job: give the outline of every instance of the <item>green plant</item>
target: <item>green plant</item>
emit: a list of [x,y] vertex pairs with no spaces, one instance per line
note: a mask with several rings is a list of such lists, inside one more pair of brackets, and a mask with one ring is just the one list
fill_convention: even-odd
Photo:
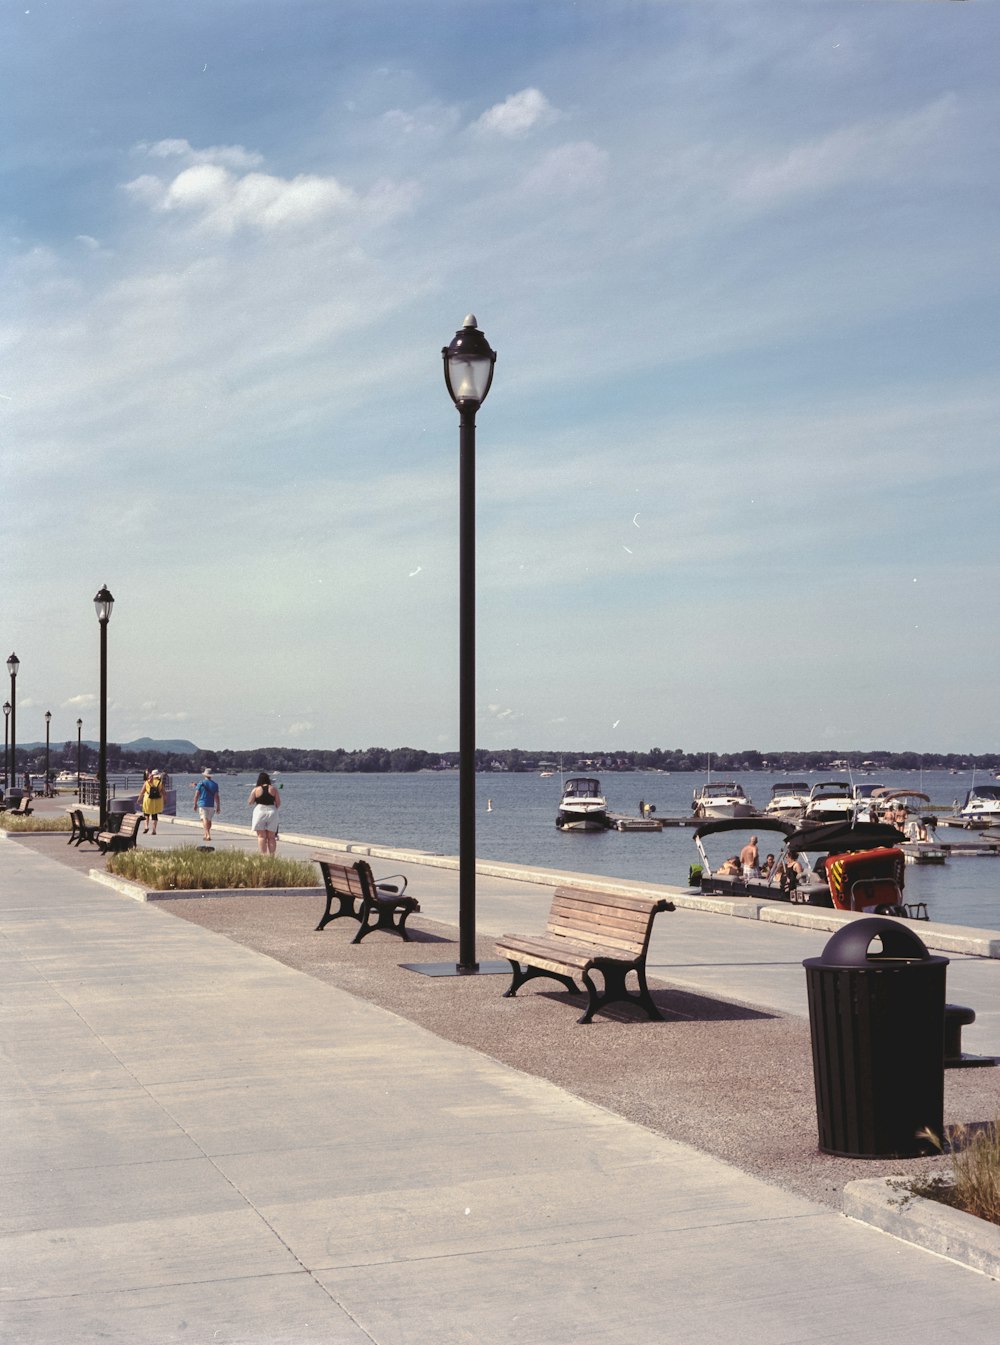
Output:
[[[1000,1224],[1000,1118],[982,1126],[957,1125],[949,1129],[947,1150],[951,1169],[949,1176],[918,1177],[905,1184],[911,1195],[933,1199],[993,1223]],[[947,1152],[941,1138],[928,1130],[923,1133],[940,1152]]]
[[310,863],[230,850],[204,852],[190,846],[167,850],[132,850],[110,855],[107,864],[108,871],[139,883],[152,890],[239,889],[277,887],[317,887],[321,883],[316,867]]
[[11,833],[48,832],[70,832],[71,822],[68,815],[15,816],[6,812],[0,812],[0,829]]

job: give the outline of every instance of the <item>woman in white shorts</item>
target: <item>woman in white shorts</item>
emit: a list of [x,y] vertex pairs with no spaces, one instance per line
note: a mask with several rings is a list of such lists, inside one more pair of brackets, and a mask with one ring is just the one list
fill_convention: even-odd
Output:
[[266,772],[261,772],[256,785],[251,791],[248,798],[248,805],[253,807],[251,827],[257,834],[259,853],[275,855],[278,833],[278,811],[280,804],[278,793]]

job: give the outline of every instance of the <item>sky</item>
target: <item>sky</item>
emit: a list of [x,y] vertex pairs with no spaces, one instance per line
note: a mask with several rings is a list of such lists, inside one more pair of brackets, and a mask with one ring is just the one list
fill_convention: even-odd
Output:
[[17,741],[41,740],[49,708],[54,742],[98,736],[99,634],[92,597],[106,583],[116,600],[108,631],[109,738],[185,738],[204,748],[411,746],[444,751],[458,747],[458,416],[443,384],[441,351],[471,311],[499,357],[477,424],[477,741],[483,748],[757,750],[826,748],[982,752],[1000,751],[998,676],[998,49],[1000,6],[973,0],[662,0],[343,0],[21,0],[0,8],[0,70],[8,129],[0,145],[0,450],[3,464],[1,640],[18,654]]

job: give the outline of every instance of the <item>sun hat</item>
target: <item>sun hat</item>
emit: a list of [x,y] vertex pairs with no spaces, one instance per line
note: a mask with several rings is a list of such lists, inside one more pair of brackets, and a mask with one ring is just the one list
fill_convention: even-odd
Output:
[[204,768],[202,772],[203,776],[211,777],[213,771],[209,768]]

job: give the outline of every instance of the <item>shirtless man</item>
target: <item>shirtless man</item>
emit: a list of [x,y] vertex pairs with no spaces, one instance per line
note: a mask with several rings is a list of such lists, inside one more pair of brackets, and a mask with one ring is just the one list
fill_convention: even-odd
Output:
[[747,845],[744,846],[740,852],[740,860],[744,878],[759,877],[759,853],[757,841],[757,837],[753,835]]

